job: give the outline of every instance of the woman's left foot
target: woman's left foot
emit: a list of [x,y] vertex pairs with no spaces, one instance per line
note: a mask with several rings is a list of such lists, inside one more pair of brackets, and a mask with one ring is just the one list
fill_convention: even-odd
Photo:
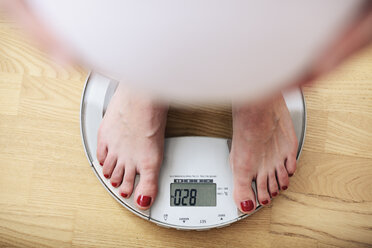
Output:
[[253,105],[233,106],[233,132],[232,147],[230,155],[230,162],[232,169],[234,180],[234,200],[240,210],[246,213],[252,212],[257,206],[255,194],[251,186],[252,180],[256,180],[257,192],[257,198],[261,205],[266,205],[270,203],[271,197],[278,196],[279,190],[287,190],[289,183],[289,177],[292,176],[296,169],[296,159],[298,144],[291,117],[287,108],[284,98],[281,95],[273,100],[268,102]]

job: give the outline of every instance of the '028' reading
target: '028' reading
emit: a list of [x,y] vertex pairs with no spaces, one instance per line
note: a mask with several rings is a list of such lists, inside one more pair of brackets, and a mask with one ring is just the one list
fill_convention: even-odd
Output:
[[175,189],[173,200],[174,205],[177,206],[181,206],[179,205],[186,206],[195,206],[196,204],[197,190],[195,189]]

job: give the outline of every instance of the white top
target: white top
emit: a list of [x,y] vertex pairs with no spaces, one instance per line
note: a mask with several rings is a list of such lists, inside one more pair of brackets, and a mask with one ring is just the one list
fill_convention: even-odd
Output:
[[227,99],[241,97],[252,99],[281,88],[292,81],[307,69],[316,56],[335,38],[356,13],[363,0],[280,0],[158,0],[154,1],[104,0],[29,0],[30,5],[41,19],[61,38],[70,45],[85,62],[113,78],[164,96],[184,100],[196,100]]

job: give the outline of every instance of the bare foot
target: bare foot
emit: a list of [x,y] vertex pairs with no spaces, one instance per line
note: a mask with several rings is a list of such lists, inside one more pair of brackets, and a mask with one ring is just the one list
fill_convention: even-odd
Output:
[[270,196],[275,197],[279,193],[279,189],[286,190],[289,184],[289,176],[292,176],[296,169],[296,159],[298,143],[291,118],[283,97],[281,95],[268,102],[253,105],[233,106],[233,134],[232,147],[230,158],[234,179],[234,199],[240,210],[246,213],[252,212],[256,207],[256,198],[251,186],[252,180],[256,180],[257,190],[257,197],[260,204],[265,205],[270,204]]
[[165,127],[166,123],[167,107],[142,96],[136,95],[120,84],[113,97],[108,107],[99,129],[98,135],[97,158],[100,163],[103,167],[103,173],[106,178],[110,178],[111,184],[115,187],[120,187],[119,191],[122,197],[129,197],[133,191],[135,177],[137,173],[140,174],[140,180],[137,186],[134,194],[137,204],[140,209],[148,209],[152,204],[156,198],[158,186],[158,176],[163,157],[164,135]]

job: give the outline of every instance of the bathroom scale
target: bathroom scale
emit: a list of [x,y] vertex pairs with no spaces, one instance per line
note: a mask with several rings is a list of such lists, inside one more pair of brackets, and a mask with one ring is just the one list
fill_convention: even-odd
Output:
[[[247,217],[249,214],[242,213],[236,206],[233,199],[233,178],[229,163],[230,139],[209,137],[174,137],[165,139],[164,160],[160,171],[158,196],[149,210],[140,210],[136,206],[134,194],[129,198],[121,197],[117,188],[113,187],[108,179],[103,176],[102,169],[96,157],[97,137],[99,126],[110,100],[118,86],[118,82],[97,73],[92,72],[88,77],[82,95],[80,119],[82,140],[87,157],[94,173],[111,196],[127,209],[137,215],[160,226],[182,230],[204,230],[223,227]],[[292,119],[298,141],[298,148],[297,159],[299,158],[304,142],[306,126],[306,109],[304,97],[300,89],[295,89],[288,92],[283,92],[284,97]],[[257,207],[252,214],[262,208],[257,202]],[[140,176],[138,174],[134,183],[137,184]],[[253,181],[252,188],[256,191],[255,183]]]

